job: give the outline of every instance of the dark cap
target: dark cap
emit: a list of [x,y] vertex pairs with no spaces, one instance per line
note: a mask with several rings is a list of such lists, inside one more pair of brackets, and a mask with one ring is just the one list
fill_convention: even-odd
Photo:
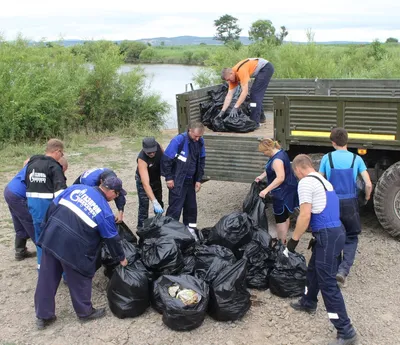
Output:
[[142,144],[142,148],[145,153],[157,152],[157,143],[154,137],[147,137],[143,139]]
[[103,185],[110,190],[114,190],[125,196],[127,194],[125,190],[122,187],[122,183],[121,179],[120,179],[114,175],[108,175],[103,181]]

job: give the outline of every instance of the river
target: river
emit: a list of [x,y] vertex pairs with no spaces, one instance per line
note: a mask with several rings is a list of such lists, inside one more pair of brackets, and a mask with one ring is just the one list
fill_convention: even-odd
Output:
[[[177,94],[185,92],[185,85],[193,82],[192,80],[195,73],[201,68],[197,66],[174,65],[166,64],[142,64],[142,66],[151,79],[149,81],[151,84],[151,89],[160,94],[163,100],[167,101],[171,106],[170,112],[166,116],[166,120],[163,128],[177,128],[176,95]],[[138,66],[133,64],[129,64],[127,65],[123,65],[120,69],[121,72],[127,72]],[[188,92],[190,89],[190,85],[188,85]]]

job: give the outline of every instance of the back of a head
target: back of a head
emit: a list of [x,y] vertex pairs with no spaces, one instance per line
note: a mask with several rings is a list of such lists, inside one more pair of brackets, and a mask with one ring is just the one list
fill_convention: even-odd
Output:
[[194,130],[192,131],[198,130],[202,132],[204,132],[205,128],[203,124],[201,122],[197,121],[193,121],[189,123],[188,129]]
[[343,147],[347,145],[348,141],[348,135],[347,131],[343,128],[337,127],[339,128],[333,128],[330,135],[330,140],[340,147]]
[[258,147],[258,151],[262,152],[271,151],[276,148],[277,150],[281,149],[281,148],[280,144],[272,139],[268,138],[264,139],[260,142]]
[[52,153],[59,150],[62,151],[64,150],[64,145],[62,141],[58,139],[50,139],[47,143],[45,152],[48,153]]
[[304,154],[298,154],[294,159],[292,163],[292,168],[294,169],[298,168],[303,169],[311,169],[315,170],[313,163],[311,159],[308,155]]

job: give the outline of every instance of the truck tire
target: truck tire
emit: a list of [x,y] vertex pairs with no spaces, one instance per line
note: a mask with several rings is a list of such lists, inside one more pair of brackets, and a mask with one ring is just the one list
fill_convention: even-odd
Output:
[[397,162],[387,169],[380,178],[376,186],[374,194],[374,207],[377,218],[382,226],[390,235],[399,240],[400,240],[400,162]]

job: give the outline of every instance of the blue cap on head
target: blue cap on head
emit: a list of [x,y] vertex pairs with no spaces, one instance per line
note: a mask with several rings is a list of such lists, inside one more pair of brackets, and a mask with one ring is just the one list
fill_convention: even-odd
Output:
[[111,190],[116,190],[114,191],[121,193],[119,194],[125,195],[127,194],[125,190],[122,187],[122,180],[117,177],[118,176],[112,175],[108,175],[103,181],[103,185],[107,188]]

